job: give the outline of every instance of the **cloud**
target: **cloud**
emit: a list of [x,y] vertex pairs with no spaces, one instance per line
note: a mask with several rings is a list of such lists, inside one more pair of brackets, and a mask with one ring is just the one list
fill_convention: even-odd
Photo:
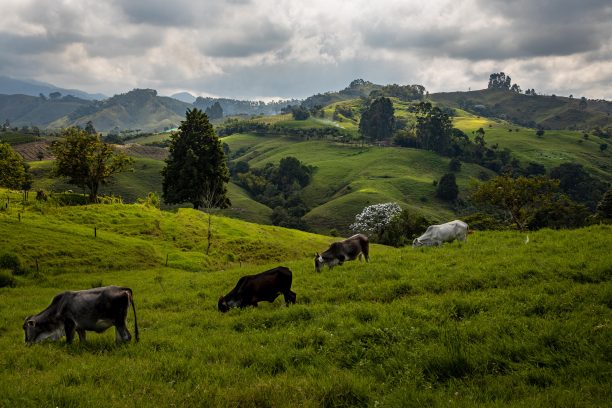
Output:
[[232,0],[228,1],[156,0],[60,0],[52,2],[41,0],[2,0],[3,12],[0,16],[0,53],[3,57],[0,75],[45,81],[61,86],[111,94],[137,87],[153,87],[164,93],[180,90],[245,98],[256,96],[304,97],[313,93],[341,89],[357,77],[380,83],[421,83],[431,91],[483,88],[491,72],[505,71],[521,86],[558,94],[568,91],[576,95],[612,98],[612,85],[609,80],[612,69],[612,5],[607,1],[544,0],[536,2],[525,0],[480,0],[423,2],[412,0],[351,1],[311,0],[307,3],[288,0]]

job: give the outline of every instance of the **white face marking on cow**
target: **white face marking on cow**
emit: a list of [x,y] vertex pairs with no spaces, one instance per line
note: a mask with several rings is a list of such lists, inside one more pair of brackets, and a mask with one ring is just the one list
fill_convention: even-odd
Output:
[[321,264],[325,263],[324,262],[323,258],[320,254],[319,257],[318,256],[317,261]]
[[54,341],[59,340],[62,336],[66,335],[65,334],[63,326],[59,326],[53,330],[39,333],[36,337],[32,342],[33,343],[38,343],[47,339],[50,339]]

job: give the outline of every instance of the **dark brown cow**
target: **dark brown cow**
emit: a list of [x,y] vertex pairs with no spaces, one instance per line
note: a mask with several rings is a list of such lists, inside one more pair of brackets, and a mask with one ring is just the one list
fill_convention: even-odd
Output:
[[282,293],[287,304],[296,302],[296,294],[290,290],[292,282],[292,272],[286,267],[280,266],[273,269],[254,275],[245,276],[240,279],[232,291],[225,296],[221,296],[218,302],[218,309],[222,312],[227,312],[230,308],[235,307],[243,308],[247,306],[252,306],[256,307],[258,302],[263,301],[273,302]]
[[100,333],[112,326],[116,328],[116,342],[130,341],[131,337],[126,324],[126,319],[130,303],[134,314],[135,340],[139,341],[139,335],[135,308],[132,290],[126,287],[108,286],[86,290],[62,292],[54,297],[51,304],[44,310],[37,314],[26,318],[23,325],[26,344],[30,345],[46,339],[57,340],[65,335],[68,343],[72,342],[76,330],[82,343],[86,340],[86,331],[94,331]]
[[369,242],[367,237],[362,234],[357,234],[340,242],[331,243],[331,247],[321,254],[316,253],[315,260],[315,268],[317,272],[321,271],[324,265],[326,265],[331,269],[336,265],[342,265],[344,261],[353,260],[359,257],[360,262],[362,254],[365,258],[366,262],[369,262]]

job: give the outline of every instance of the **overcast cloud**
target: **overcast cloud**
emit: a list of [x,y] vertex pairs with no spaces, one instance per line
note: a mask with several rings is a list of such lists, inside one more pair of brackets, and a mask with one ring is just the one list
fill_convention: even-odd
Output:
[[486,88],[489,73],[503,71],[524,89],[533,88],[542,93],[612,99],[612,3],[608,0],[516,0],[424,1],[398,0],[361,1],[311,0],[307,3],[288,0],[105,0],[0,0],[0,75],[48,82],[58,86],[111,95],[135,88],[153,87],[163,95],[185,90],[195,95],[212,95],[241,98],[302,98],[314,93],[342,89],[353,79],[362,78],[377,83],[422,84],[431,92]]

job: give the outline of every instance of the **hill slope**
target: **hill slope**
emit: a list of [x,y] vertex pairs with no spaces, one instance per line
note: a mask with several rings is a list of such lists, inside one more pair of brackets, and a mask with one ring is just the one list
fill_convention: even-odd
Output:
[[589,100],[584,108],[580,108],[580,99],[573,99],[565,97],[541,96],[531,96],[498,89],[486,89],[470,92],[456,92],[436,93],[429,96],[433,101],[455,108],[469,109],[474,114],[499,118],[524,126],[533,128],[540,126],[546,129],[584,129],[588,130],[596,126],[605,127],[611,126],[612,102]]

